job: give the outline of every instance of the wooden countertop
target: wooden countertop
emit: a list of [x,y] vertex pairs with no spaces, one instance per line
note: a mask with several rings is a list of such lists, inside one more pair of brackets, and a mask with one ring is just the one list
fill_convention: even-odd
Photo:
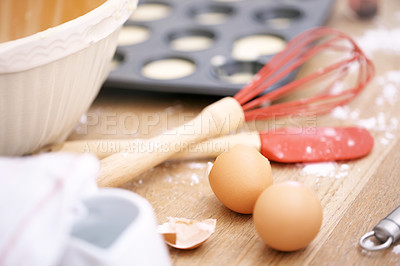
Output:
[[[400,246],[394,245],[385,251],[373,252],[363,251],[358,245],[359,238],[383,218],[400,203],[400,146],[399,138],[400,100],[400,43],[395,43],[400,34],[400,1],[380,1],[379,16],[371,21],[360,21],[352,19],[347,15],[345,0],[336,2],[327,25],[338,28],[354,37],[371,57],[376,67],[376,78],[341,114],[314,117],[309,120],[317,126],[353,125],[357,124],[367,126],[375,138],[375,147],[370,155],[360,160],[330,163],[325,166],[332,168],[328,174],[320,172],[312,173],[302,164],[284,164],[272,163],[274,182],[297,180],[306,184],[316,191],[323,205],[324,215],[322,227],[316,239],[304,250],[290,253],[277,252],[267,247],[258,236],[254,228],[251,215],[239,215],[225,208],[216,198],[209,187],[207,175],[208,161],[167,162],[143,174],[122,187],[144,196],[152,205],[160,223],[166,222],[168,216],[202,220],[209,218],[217,219],[217,230],[206,243],[195,250],[181,251],[169,248],[173,265],[263,265],[267,264],[320,265],[400,265]],[[88,112],[86,122],[79,125],[69,139],[128,138],[144,138],[156,135],[194,117],[203,107],[215,101],[215,97],[164,94],[109,90],[102,91]],[[302,119],[292,118],[280,120],[258,122],[250,125],[269,130],[275,123],[305,123]],[[393,40],[390,46],[387,40]]]

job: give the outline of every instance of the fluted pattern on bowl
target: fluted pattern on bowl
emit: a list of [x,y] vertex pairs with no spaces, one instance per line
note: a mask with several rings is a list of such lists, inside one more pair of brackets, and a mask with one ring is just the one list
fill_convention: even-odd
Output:
[[[54,27],[20,39],[0,43],[0,155],[21,155],[30,153],[45,145],[63,141],[70,134],[81,115],[85,113],[96,96],[109,70],[109,65],[116,48],[119,29],[132,13],[136,6],[138,0],[107,0],[101,4],[96,8],[76,18]],[[36,21],[41,16],[35,16]],[[70,0],[65,0],[72,5]],[[13,14],[11,8],[9,14]],[[2,14],[8,14],[3,10]]]
[[21,72],[4,74],[0,76],[0,88],[3,88],[0,99],[0,155],[20,155],[32,152],[41,147],[48,144],[63,141],[68,136],[83,113],[85,113],[96,96],[108,73],[110,61],[115,51],[118,30],[104,39],[76,53],[53,62]]

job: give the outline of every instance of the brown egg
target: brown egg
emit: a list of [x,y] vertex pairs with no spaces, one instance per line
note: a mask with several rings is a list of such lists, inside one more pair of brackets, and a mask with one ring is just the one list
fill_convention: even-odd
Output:
[[321,204],[315,192],[301,183],[292,181],[273,185],[266,189],[259,197],[255,205],[253,216],[254,225],[258,233],[264,242],[269,246],[274,249],[282,251],[293,251],[301,249],[307,246],[316,236],[320,228],[322,221],[322,209]]
[[210,172],[209,177],[210,186],[218,199],[228,208],[238,213],[249,214],[253,212],[255,203],[259,195],[273,182],[271,168],[269,161],[254,148],[246,145],[235,145],[232,149],[218,156]]

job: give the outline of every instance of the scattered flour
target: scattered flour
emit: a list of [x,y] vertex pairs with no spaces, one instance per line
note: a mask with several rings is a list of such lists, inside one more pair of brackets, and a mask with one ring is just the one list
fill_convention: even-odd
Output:
[[163,178],[159,180],[170,185],[184,185],[195,186],[200,184],[203,180],[208,178],[208,175],[213,165],[211,162],[193,162],[183,161],[181,162],[165,162],[163,166],[153,168],[149,170],[145,173],[129,182],[131,184],[137,187],[142,186],[147,186],[148,184],[147,178],[148,172],[153,172],[152,174],[156,173],[156,175],[160,174]]
[[392,252],[399,255],[400,253],[400,244],[397,244],[399,245],[394,246],[392,250]]
[[376,139],[383,145],[388,145],[396,135],[394,132],[398,130],[399,124],[399,120],[391,115],[378,110],[388,105],[392,106],[396,106],[399,104],[400,96],[400,71],[395,70],[387,72],[383,75],[376,77],[377,88],[378,88],[380,92],[375,99],[375,103],[376,115],[366,118],[360,117],[360,109],[351,110],[349,106],[341,106],[334,108],[330,114],[332,117],[337,119],[350,122],[355,125],[363,127],[371,131],[371,132],[380,133],[380,137]]
[[378,112],[376,116],[364,119],[360,119],[356,121],[356,124],[370,130],[372,130],[380,132],[385,132],[385,131],[389,132],[393,130],[396,130],[398,126],[398,121],[397,119],[393,117],[389,117],[389,116],[382,112]]
[[182,174],[181,171],[177,172],[173,171],[173,173],[169,173],[166,179],[166,182],[176,184],[188,184],[191,186],[199,185],[201,181],[208,178],[208,175],[213,165],[211,162],[188,162],[182,161],[184,162],[168,163],[168,168],[172,167],[173,168],[181,168],[177,166],[178,164],[184,168],[191,171],[190,175],[186,174],[190,171],[185,171],[184,170]]
[[[369,239],[368,239],[364,241],[364,245],[367,249],[368,248],[375,246],[374,242],[373,242]],[[361,248],[361,253],[366,254],[370,254],[371,252],[371,251],[364,248],[362,250]]]
[[162,113],[164,112],[170,114],[178,113],[183,111],[184,107],[181,102],[177,101],[176,100],[173,105],[166,108],[162,111]]
[[388,104],[392,106],[395,106],[399,99],[400,89],[400,71],[398,71],[392,70],[385,73],[385,75],[377,77],[376,81],[378,85],[381,89],[382,91],[381,95],[377,97],[375,102],[377,106],[382,106]]
[[189,168],[192,169],[205,169],[203,168],[208,167],[208,164],[207,164],[203,162],[189,162],[185,165]]
[[367,239],[364,243],[365,246],[368,247],[373,247],[374,245],[374,244],[371,240]]
[[331,116],[338,119],[343,120],[350,120],[348,119],[354,120],[358,119],[360,114],[360,110],[356,109],[357,110],[350,110],[350,107],[346,105],[347,106],[339,106],[333,109],[331,113]]
[[[374,243],[369,239],[365,240],[364,243],[365,247],[370,248],[368,247],[373,247],[374,245]],[[371,251],[368,250],[363,248],[361,251],[362,253],[367,254],[371,252]]]
[[80,119],[79,122],[79,123],[83,124],[86,124],[88,119],[87,115],[85,114],[83,114]]
[[347,176],[350,168],[348,164],[339,164],[335,162],[322,162],[320,163],[312,163],[302,164],[301,166],[303,167],[301,171],[301,175],[306,176],[312,176],[324,178],[334,178],[339,179]]
[[192,186],[198,184],[199,184],[200,180],[200,178],[197,174],[193,173],[190,178],[191,180],[190,185]]
[[374,29],[370,29],[365,31],[364,35],[356,39],[356,41],[364,52],[371,57],[371,54],[377,51],[393,54],[400,54],[400,46],[395,44],[400,43],[400,28],[388,29],[382,26],[380,26]]
[[386,145],[387,145],[391,142],[387,139],[385,138],[380,138],[379,140],[381,144]]
[[87,114],[83,114],[80,118],[79,121],[75,127],[75,132],[78,134],[86,134],[87,132],[87,125],[88,119]]
[[302,174],[307,175],[312,175],[320,177],[333,177],[336,166],[336,163],[332,162],[325,162],[323,163],[318,163],[306,164],[303,168],[301,172]]

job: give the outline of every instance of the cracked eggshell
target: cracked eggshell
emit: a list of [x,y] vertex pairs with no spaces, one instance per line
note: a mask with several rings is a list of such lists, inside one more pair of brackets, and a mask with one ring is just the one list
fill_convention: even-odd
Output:
[[162,234],[167,244],[175,248],[180,249],[193,249],[200,246],[202,244],[210,237],[215,230],[216,223],[216,219],[208,219],[203,221],[199,221],[182,218],[178,218],[168,217],[169,220],[170,221],[158,226],[158,233]]

